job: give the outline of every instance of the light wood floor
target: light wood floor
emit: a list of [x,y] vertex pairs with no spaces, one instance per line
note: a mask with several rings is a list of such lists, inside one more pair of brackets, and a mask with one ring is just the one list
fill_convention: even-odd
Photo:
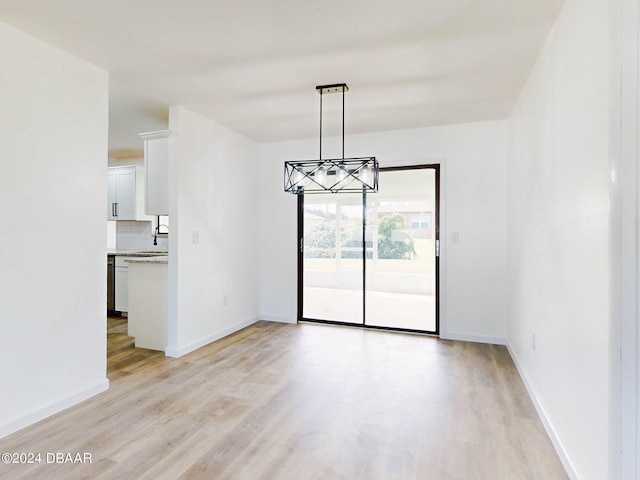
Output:
[[[444,341],[429,337],[310,324],[295,325],[261,322],[179,359],[166,358],[161,353],[133,348],[123,319],[114,319],[109,325],[109,391],[1,440],[0,452],[42,452],[43,465],[0,465],[1,479],[265,479],[346,479],[391,479],[470,480],[567,479],[505,347]],[[45,452],[90,452],[92,464],[44,464]]]

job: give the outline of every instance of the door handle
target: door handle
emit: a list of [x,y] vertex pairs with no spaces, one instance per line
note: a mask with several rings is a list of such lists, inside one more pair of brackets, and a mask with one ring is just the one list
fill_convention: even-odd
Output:
[[114,217],[116,216],[115,205],[116,205],[113,201],[112,204],[112,216]]

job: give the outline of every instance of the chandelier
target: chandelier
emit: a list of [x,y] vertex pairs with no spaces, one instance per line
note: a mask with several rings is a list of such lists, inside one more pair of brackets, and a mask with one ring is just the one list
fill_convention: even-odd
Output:
[[[317,86],[316,89],[320,95],[320,152],[318,160],[300,161],[286,161],[284,167],[284,191],[295,194],[352,192],[377,192],[378,184],[379,166],[375,157],[344,158],[344,95],[349,89],[345,83],[329,85]],[[342,158],[334,159],[322,159],[322,104],[323,94],[342,93]]]

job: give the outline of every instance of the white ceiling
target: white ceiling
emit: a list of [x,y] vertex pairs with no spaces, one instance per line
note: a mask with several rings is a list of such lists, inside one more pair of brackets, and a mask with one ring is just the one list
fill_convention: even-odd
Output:
[[[121,157],[142,147],[137,133],[167,128],[168,105],[181,104],[259,142],[312,138],[318,136],[319,98],[314,86],[345,82],[351,88],[346,97],[346,134],[506,118],[564,0],[395,0],[325,0],[321,2],[304,0],[0,0],[0,20],[110,71],[110,152]],[[341,106],[334,95],[325,98],[325,131],[330,135]]]

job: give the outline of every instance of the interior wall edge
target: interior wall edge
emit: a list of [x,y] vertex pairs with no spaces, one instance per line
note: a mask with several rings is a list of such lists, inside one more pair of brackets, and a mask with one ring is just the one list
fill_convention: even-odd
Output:
[[260,320],[282,323],[287,323],[294,324],[298,322],[295,318],[277,315],[261,314],[260,316]]
[[441,332],[440,337],[441,339],[446,340],[461,341],[479,343],[498,345],[507,345],[507,339],[500,337],[494,337],[453,332]]
[[609,330],[610,334],[609,433],[609,474],[612,479],[638,478],[640,435],[639,396],[640,374],[639,337],[640,313],[638,302],[640,295],[640,256],[638,252],[640,199],[640,182],[638,166],[638,140],[640,136],[640,107],[638,103],[640,87],[639,67],[640,63],[640,2],[636,0],[611,0],[610,4],[610,72],[610,166],[611,170],[610,191],[610,244],[609,259],[611,283],[610,288],[611,301]]
[[62,397],[32,409],[17,416],[0,425],[0,439],[37,422],[82,402],[109,389],[109,381],[106,377],[68,396]]
[[515,350],[508,341],[505,344],[523,383],[548,435],[567,473],[571,480],[580,480],[581,478],[556,430],[526,372],[523,365],[519,360]]
[[165,356],[175,358],[179,358],[200,348],[232,334],[257,322],[261,319],[258,315],[245,320],[237,322],[223,329],[217,331],[210,335],[184,345],[178,345],[175,347],[170,347],[165,350]]

